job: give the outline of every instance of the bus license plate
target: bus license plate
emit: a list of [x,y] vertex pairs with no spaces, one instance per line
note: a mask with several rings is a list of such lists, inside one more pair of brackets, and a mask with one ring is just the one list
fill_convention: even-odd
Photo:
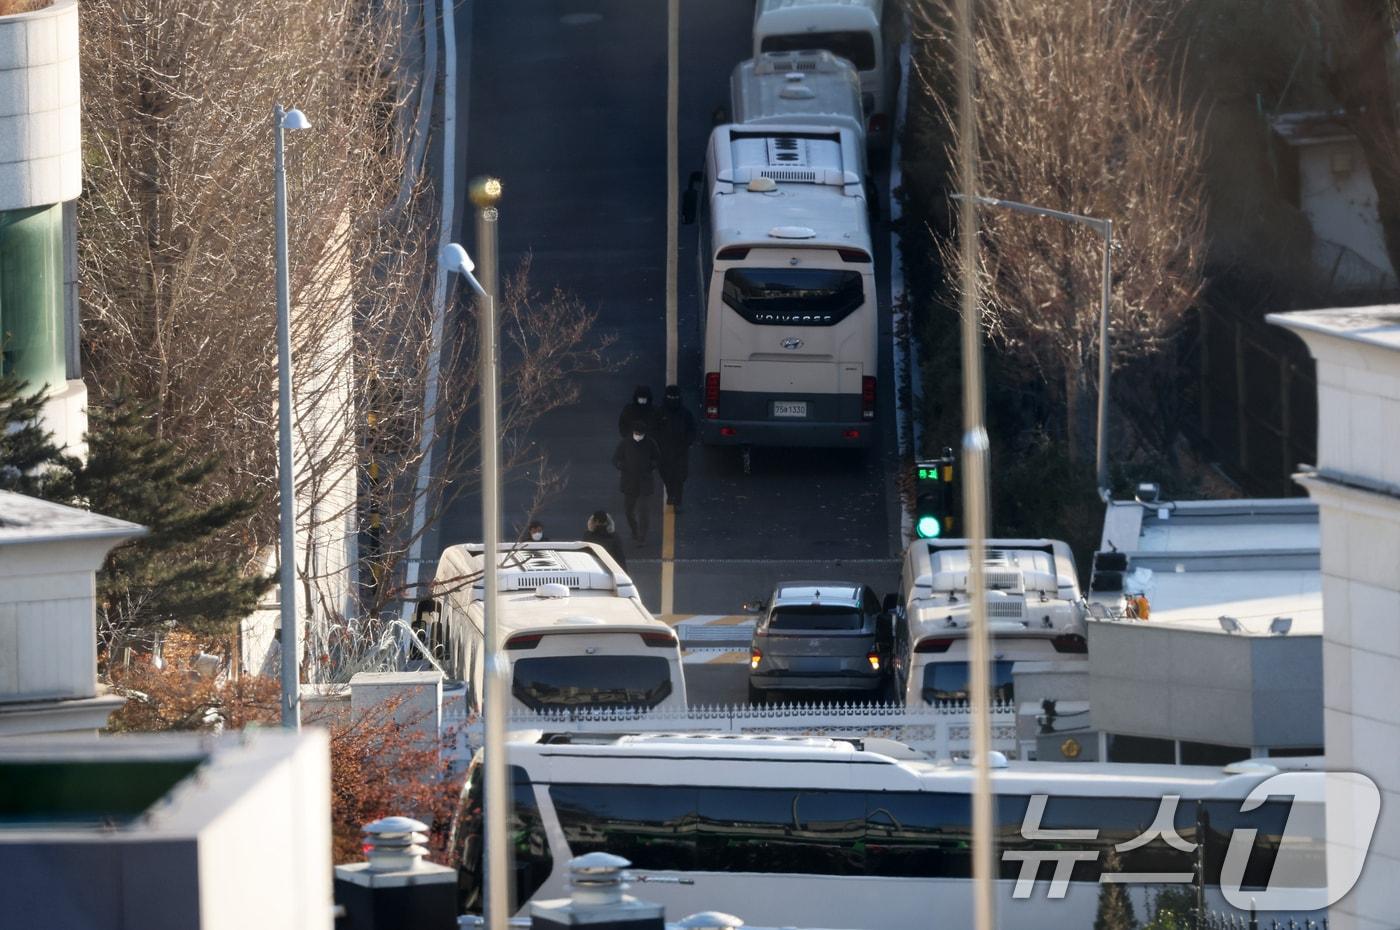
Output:
[[778,417],[784,417],[805,418],[807,415],[807,402],[789,402],[777,401],[773,403],[773,416]]

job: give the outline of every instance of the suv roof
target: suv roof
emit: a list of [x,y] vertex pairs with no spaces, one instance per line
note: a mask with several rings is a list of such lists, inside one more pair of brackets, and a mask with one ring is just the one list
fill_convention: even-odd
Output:
[[864,585],[846,581],[801,581],[781,583],[777,588],[774,597],[773,607],[819,604],[857,607],[861,606],[861,592]]

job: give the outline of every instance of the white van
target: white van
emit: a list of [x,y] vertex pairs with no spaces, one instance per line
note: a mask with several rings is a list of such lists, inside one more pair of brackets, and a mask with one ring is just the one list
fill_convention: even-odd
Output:
[[770,52],[740,63],[731,75],[731,112],[733,122],[746,125],[792,125],[825,126],[852,131],[863,138],[865,131],[859,78],[851,63],[824,50],[800,50],[789,52]]
[[[1073,555],[1066,542],[1044,539],[991,539],[986,542],[985,578],[988,627],[993,637],[992,688],[996,701],[1014,701],[1012,667],[1016,661],[1087,658],[1085,616]],[[912,542],[904,556],[900,585],[902,604],[895,621],[892,669],[896,691],[907,704],[967,701],[969,686],[969,624],[971,612],[968,594],[969,551],[966,539],[925,539]]]
[[868,447],[873,443],[876,414],[878,312],[872,247],[863,184],[864,157],[859,137],[852,131],[816,126],[744,126],[727,124],[713,130],[707,154],[698,249],[704,336],[704,375],[701,438],[706,444],[739,446]]
[[893,25],[885,21],[884,0],[757,0],[753,29],[753,56],[757,58],[766,52],[784,52],[808,49],[823,49],[850,61],[859,74],[867,134],[871,144],[882,147],[889,144],[898,71]]
[[[510,669],[510,714],[582,709],[685,710],[686,698],[678,639],[669,626],[651,616],[640,600],[631,579],[600,546],[581,542],[532,542],[503,547],[499,576],[500,641]],[[480,543],[446,547],[439,561],[431,599],[420,603],[419,616],[429,643],[449,674],[467,683],[468,711],[479,712],[484,680],[483,581],[484,551]]]

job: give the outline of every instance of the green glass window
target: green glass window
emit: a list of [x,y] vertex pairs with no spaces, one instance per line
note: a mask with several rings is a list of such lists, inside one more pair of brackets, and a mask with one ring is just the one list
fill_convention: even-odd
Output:
[[63,315],[63,208],[61,204],[48,207],[0,212],[0,364],[5,374],[14,374],[35,390],[45,385],[60,386],[65,382]]

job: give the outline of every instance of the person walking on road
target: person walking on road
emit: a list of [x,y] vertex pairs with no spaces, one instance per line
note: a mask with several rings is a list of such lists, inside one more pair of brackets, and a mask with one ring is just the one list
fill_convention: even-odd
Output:
[[697,433],[695,419],[688,409],[683,405],[679,386],[673,384],[666,387],[662,405],[657,416],[656,441],[660,455],[659,470],[665,488],[666,502],[674,506],[676,513],[681,512],[684,483],[688,475],[689,450],[695,441]]
[[618,425],[619,436],[626,440],[630,436],[634,425],[640,423],[646,433],[653,433],[657,412],[652,403],[652,393],[650,388],[644,385],[638,385],[634,390],[631,402],[624,406],[619,416]]
[[622,544],[616,535],[614,520],[608,512],[600,510],[594,512],[587,521],[587,531],[582,541],[600,545],[615,559],[621,568],[626,569],[626,560]]
[[645,544],[648,534],[655,483],[653,475],[659,464],[659,453],[656,444],[648,434],[648,426],[637,420],[632,423],[630,435],[618,443],[612,461],[620,473],[620,489],[624,498],[625,510],[633,542],[639,545]]

